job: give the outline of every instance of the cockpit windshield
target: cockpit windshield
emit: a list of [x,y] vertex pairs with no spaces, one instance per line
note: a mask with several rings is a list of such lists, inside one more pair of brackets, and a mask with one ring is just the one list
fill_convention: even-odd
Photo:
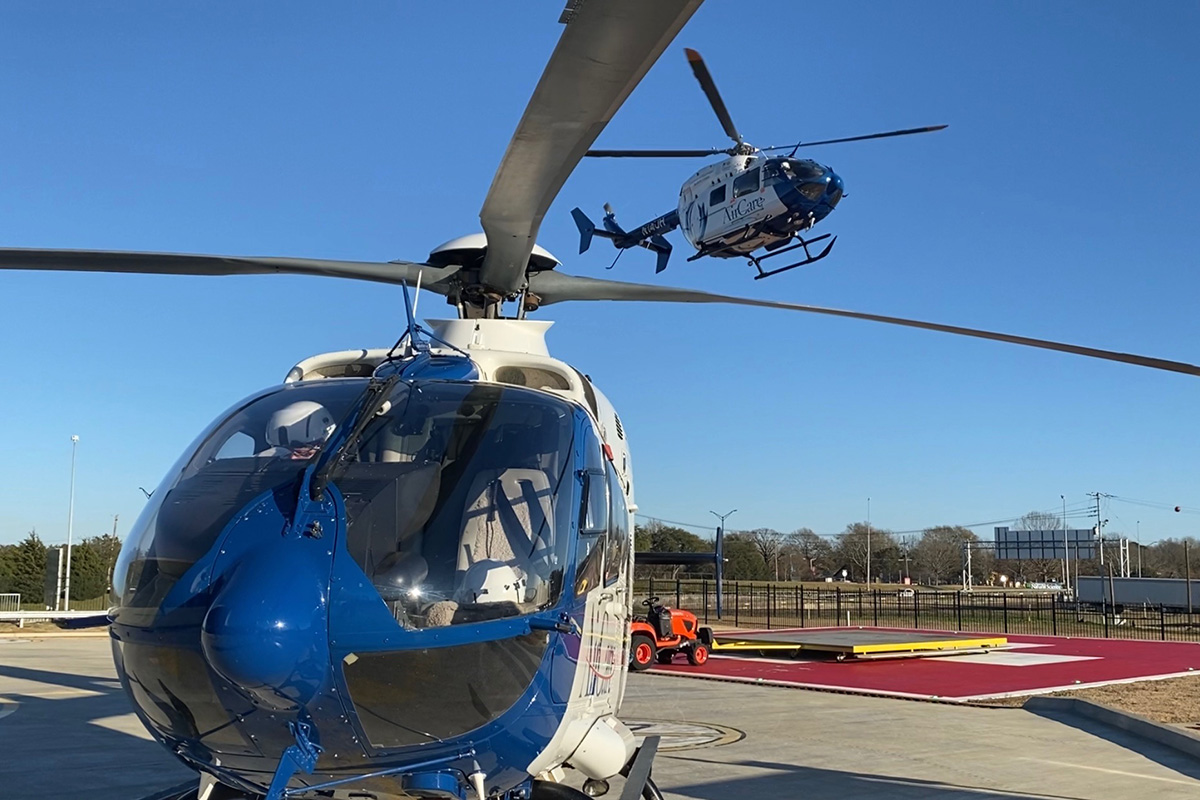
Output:
[[[571,509],[579,494],[570,486],[575,407],[543,392],[505,385],[431,381],[397,383],[328,477],[344,499],[346,514],[345,549],[374,585],[402,625],[415,629],[526,614],[552,605],[560,595],[569,548]],[[128,624],[147,624],[173,585],[215,545],[222,531],[254,498],[271,491],[284,514],[294,508],[300,478],[362,395],[365,380],[333,380],[291,385],[252,399],[211,430],[164,481],[134,528],[119,561],[114,588]]]
[[346,549],[405,627],[438,627],[530,613],[553,605],[562,590],[573,494],[564,482],[572,473],[573,407],[553,397],[521,388],[488,384],[432,383],[400,388],[363,432],[354,452],[330,477],[345,499],[348,526]]
[[157,489],[131,531],[117,564],[112,590],[126,624],[148,624],[171,588],[215,543],[226,526],[250,501],[268,491],[274,491],[281,506],[286,509],[295,501],[297,479],[316,456],[364,387],[364,380],[292,384],[257,397],[238,408],[195,445]]
[[792,159],[784,162],[782,166],[785,174],[790,174],[801,180],[818,180],[824,177],[826,172],[820,165],[810,160],[798,160]]

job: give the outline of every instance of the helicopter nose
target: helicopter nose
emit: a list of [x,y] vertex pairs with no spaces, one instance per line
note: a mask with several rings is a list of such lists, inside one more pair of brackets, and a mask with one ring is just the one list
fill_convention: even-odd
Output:
[[835,173],[831,170],[828,171],[829,180],[825,201],[831,210],[837,206],[844,193],[844,187],[843,180]]
[[321,691],[328,663],[327,602],[328,563],[323,563],[305,548],[268,547],[247,551],[227,575],[202,623],[201,644],[206,660],[219,675],[251,696],[255,703],[283,711],[305,703]]

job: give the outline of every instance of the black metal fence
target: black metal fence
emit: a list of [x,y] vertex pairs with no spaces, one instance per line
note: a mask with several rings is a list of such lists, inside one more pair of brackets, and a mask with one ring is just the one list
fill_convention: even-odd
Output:
[[717,618],[715,581],[708,579],[646,579],[635,581],[635,597],[660,596],[665,604],[695,612],[705,623],[747,628],[783,628],[843,626],[864,626],[970,632],[1188,641],[1200,641],[1200,615],[1161,606],[1082,605],[1054,594],[1007,591],[973,591],[848,587],[806,587],[797,583],[724,582],[722,618]]

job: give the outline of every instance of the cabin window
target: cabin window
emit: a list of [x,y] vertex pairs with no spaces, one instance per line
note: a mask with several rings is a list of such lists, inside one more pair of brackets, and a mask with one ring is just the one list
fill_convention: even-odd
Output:
[[497,382],[538,389],[563,390],[570,390],[570,384],[566,377],[556,372],[532,366],[516,366],[508,365],[497,369],[494,377]]
[[575,592],[576,596],[581,596],[600,585],[603,572],[603,560],[606,547],[606,537],[603,532],[587,534],[581,532],[577,545]]
[[757,167],[735,178],[733,185],[734,189],[734,197],[737,198],[757,191],[759,187],[760,170]]
[[588,472],[587,477],[587,483],[584,508],[584,518],[581,525],[581,533],[595,533],[605,531],[608,527],[608,496],[607,483],[604,473],[598,473]]
[[609,495],[605,461],[601,452],[598,438],[589,435],[584,443],[585,457],[585,468],[582,474],[583,490],[581,498],[579,530],[575,561],[576,565],[575,594],[581,595],[600,585],[604,577],[604,561],[609,523]]
[[711,190],[708,206],[713,207],[725,202],[726,198],[726,184],[722,184]]
[[615,469],[610,463],[608,467],[608,480],[611,503],[608,540],[605,562],[605,585],[610,585],[619,579],[628,568],[630,541],[630,517],[623,490]]

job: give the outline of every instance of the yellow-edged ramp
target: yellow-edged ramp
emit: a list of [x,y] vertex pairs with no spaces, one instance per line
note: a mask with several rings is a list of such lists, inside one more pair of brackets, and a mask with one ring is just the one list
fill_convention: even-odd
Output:
[[715,632],[710,650],[717,652],[756,651],[798,655],[807,652],[834,654],[837,660],[912,657],[984,652],[1008,644],[1005,637],[973,634],[865,629],[801,629],[755,632]]

